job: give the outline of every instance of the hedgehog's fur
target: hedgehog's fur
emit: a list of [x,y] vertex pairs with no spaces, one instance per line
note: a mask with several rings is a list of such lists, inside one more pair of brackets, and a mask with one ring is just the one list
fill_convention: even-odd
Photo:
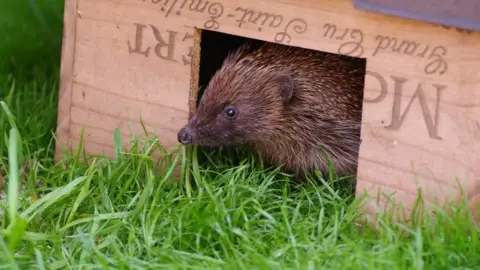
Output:
[[[328,170],[327,156],[339,174],[356,174],[360,138],[360,130],[365,68],[365,62],[360,59],[270,43],[267,43],[254,52],[247,46],[243,46],[228,56],[221,67],[212,78],[201,99],[196,113],[189,121],[186,129],[191,137],[191,144],[211,146],[247,144],[257,149],[266,161],[273,165],[284,165],[283,170],[297,175],[317,169],[323,172]],[[225,107],[233,104],[238,113],[234,120],[225,118]]]

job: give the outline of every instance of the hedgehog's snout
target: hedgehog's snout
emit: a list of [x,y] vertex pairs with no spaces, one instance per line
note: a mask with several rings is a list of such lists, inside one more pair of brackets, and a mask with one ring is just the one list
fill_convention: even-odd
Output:
[[192,142],[192,136],[190,131],[188,127],[181,128],[177,135],[177,138],[179,142],[185,145],[191,144]]

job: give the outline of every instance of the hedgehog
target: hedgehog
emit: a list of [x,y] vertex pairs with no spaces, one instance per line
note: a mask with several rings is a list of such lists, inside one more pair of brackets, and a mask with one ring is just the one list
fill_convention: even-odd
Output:
[[247,146],[256,150],[263,160],[272,165],[281,166],[284,172],[291,173],[300,178],[306,173],[311,173],[317,170],[323,173],[328,172],[330,163],[338,174],[349,175],[356,174],[360,141],[360,134],[365,68],[364,59],[267,42],[255,51],[247,44],[228,54],[222,65],[211,78],[199,102],[197,110],[187,123],[178,133],[178,141],[184,145],[195,145],[208,147],[233,146]]

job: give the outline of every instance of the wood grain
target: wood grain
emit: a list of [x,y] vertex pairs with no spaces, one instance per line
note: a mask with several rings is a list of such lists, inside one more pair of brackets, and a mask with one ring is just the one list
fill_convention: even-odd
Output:
[[[367,65],[361,148],[359,161],[357,193],[394,190],[396,199],[409,207],[416,198],[419,186],[428,202],[458,199],[460,192],[456,178],[467,193],[472,207],[480,200],[480,56],[480,33],[445,28],[437,25],[356,10],[351,1],[315,0],[261,0],[232,1],[178,0],[144,1],[125,0],[78,0],[78,12],[82,14],[76,21],[72,18],[75,1],[67,1],[65,20],[66,28],[62,66],[62,80],[58,135],[61,143],[78,140],[79,130],[84,127],[87,135],[86,148],[93,153],[112,154],[114,128],[120,128],[124,139],[128,139],[132,128],[134,135],[141,135],[140,115],[149,129],[156,130],[165,146],[177,146],[176,131],[183,126],[194,109],[195,87],[198,78],[194,68],[198,63],[199,39],[195,29],[206,29],[295,46],[365,58]],[[379,200],[380,207],[386,203]]]
[[196,111],[197,107],[198,91],[192,91],[199,88],[199,77],[200,65],[201,45],[200,47],[201,39],[201,29],[195,29],[194,36],[194,40],[192,53],[191,70],[191,77],[190,79],[191,83],[190,87],[189,106],[190,111],[189,117],[192,117]]
[[70,117],[72,86],[72,78],[75,69],[74,65],[75,57],[76,31],[77,7],[77,0],[66,0],[64,7],[64,22],[62,46],[61,59],[60,82],[59,100],[57,118],[57,127],[56,134],[57,140],[55,153],[55,157],[57,161],[62,157],[62,149],[69,150],[69,142],[70,124],[71,120]]

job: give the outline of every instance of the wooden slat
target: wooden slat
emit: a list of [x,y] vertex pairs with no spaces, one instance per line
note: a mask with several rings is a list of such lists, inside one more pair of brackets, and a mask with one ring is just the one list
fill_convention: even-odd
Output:
[[62,51],[60,77],[60,84],[59,99],[57,119],[57,128],[56,133],[57,139],[55,156],[57,160],[61,157],[61,152],[62,148],[69,148],[69,134],[70,120],[72,78],[75,69],[74,64],[75,58],[75,54],[77,18],[77,0],[66,0],[64,6],[64,22],[62,46]]

